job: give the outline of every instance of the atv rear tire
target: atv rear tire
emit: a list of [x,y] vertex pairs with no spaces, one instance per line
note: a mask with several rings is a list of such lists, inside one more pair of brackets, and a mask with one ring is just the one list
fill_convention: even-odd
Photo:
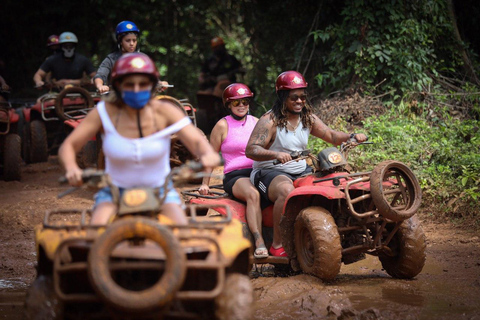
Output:
[[90,168],[97,168],[98,155],[97,154],[97,142],[92,140],[91,140],[87,142],[77,154],[76,158],[78,163],[79,167],[83,169]]
[[379,259],[383,267],[388,274],[395,278],[405,279],[409,279],[413,278],[421,272],[424,266],[426,258],[426,252],[425,254],[426,245],[425,236],[423,230],[417,217],[415,216],[402,222],[400,226],[388,246],[392,251],[394,255],[390,256],[386,254],[380,254]]
[[21,167],[22,163],[21,152],[21,139],[19,135],[15,134],[8,134],[5,138],[3,154],[4,157],[3,162],[3,176],[5,181],[20,180],[21,176]]
[[253,288],[250,280],[248,276],[236,273],[227,275],[223,290],[215,300],[216,308],[215,315],[217,320],[236,320],[251,319],[252,314],[253,296]]
[[25,301],[24,318],[27,319],[64,319],[63,314],[63,304],[56,295],[54,289],[52,277],[51,275],[41,275],[36,278],[27,291]]
[[30,159],[31,163],[46,162],[48,159],[48,147],[47,134],[46,127],[44,122],[40,120],[33,120],[30,124],[30,144],[29,148],[30,154]]
[[334,220],[330,213],[325,209],[321,207],[307,207],[300,212],[296,219],[294,230],[295,249],[298,261],[303,272],[314,275],[321,279],[326,281],[334,279],[339,273],[341,265],[341,244],[338,230]]
[[[416,213],[419,208],[421,203],[422,193],[418,180],[410,168],[401,162],[389,160],[382,162],[375,167],[371,174],[370,181],[371,194],[373,201],[379,212],[384,217],[393,221],[401,221],[410,218]],[[385,188],[383,183],[391,178],[395,178],[398,182],[390,188]]]
[[[88,272],[93,288],[102,299],[111,306],[119,310],[130,312],[144,312],[159,308],[171,301],[185,279],[186,267],[185,255],[180,244],[169,229],[152,220],[141,218],[126,218],[112,224],[93,244],[89,254],[88,263]],[[156,283],[144,290],[129,290],[119,285],[113,278],[110,268],[111,254],[118,244],[129,239],[149,239],[155,242],[163,251],[166,257],[163,272]]]

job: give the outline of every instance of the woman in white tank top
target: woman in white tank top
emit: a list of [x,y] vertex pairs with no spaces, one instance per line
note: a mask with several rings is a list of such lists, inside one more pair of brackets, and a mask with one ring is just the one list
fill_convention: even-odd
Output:
[[[112,72],[112,84],[115,94],[107,101],[102,101],[85,117],[81,123],[65,140],[59,150],[59,158],[66,171],[66,177],[71,185],[78,186],[82,184],[82,171],[76,163],[76,154],[90,138],[101,132],[106,163],[106,171],[110,176],[114,184],[120,188],[141,187],[162,187],[166,177],[170,171],[169,161],[170,153],[170,135],[175,133],[190,152],[197,156],[205,167],[210,169],[220,164],[220,156],[213,149],[204,136],[176,106],[166,100],[155,100],[152,94],[158,81],[158,72],[152,60],[144,53],[129,53],[121,56],[114,65]],[[96,201],[91,224],[105,224],[117,209],[112,200],[110,190],[102,189],[96,196]],[[186,224],[187,220],[178,195],[175,190],[168,194],[161,212],[179,224]]]

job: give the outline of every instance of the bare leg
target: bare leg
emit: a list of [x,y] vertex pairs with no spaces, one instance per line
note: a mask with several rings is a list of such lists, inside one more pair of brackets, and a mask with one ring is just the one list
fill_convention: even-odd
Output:
[[95,225],[103,225],[107,224],[110,219],[115,213],[117,211],[117,207],[114,203],[110,202],[104,202],[97,205],[92,215],[91,219],[90,224]]
[[185,225],[188,224],[188,220],[184,211],[178,204],[172,203],[162,204],[162,209],[161,213],[172,220],[177,224],[181,225]]
[[250,230],[254,237],[255,241],[255,247],[257,248],[262,245],[265,245],[261,230],[262,222],[262,218],[260,204],[260,196],[258,191],[251,183],[249,178],[241,178],[236,181],[232,189],[233,191],[233,195],[240,200],[246,202],[246,219]]
[[282,246],[282,241],[279,224],[283,213],[283,209],[285,202],[286,198],[290,192],[294,190],[293,183],[291,179],[283,175],[279,175],[273,179],[269,186],[268,193],[269,199],[274,202],[273,213],[273,241],[272,245],[274,248],[278,248]]

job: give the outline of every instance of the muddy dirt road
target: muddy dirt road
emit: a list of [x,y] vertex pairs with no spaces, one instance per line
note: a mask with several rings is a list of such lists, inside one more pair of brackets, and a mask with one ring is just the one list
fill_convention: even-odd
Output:
[[[435,224],[425,219],[427,212],[422,212],[420,216],[427,239],[427,260],[424,270],[412,281],[393,279],[383,272],[377,258],[373,257],[347,266],[343,265],[340,274],[334,282],[326,284],[314,277],[303,275],[287,277],[273,277],[269,268],[258,268],[252,281],[255,295],[255,311],[253,319],[263,320],[272,319],[460,319],[480,319],[480,234],[464,231],[447,224]],[[67,187],[58,185],[57,180],[61,173],[56,159],[52,156],[48,163],[24,166],[22,182],[0,182],[0,319],[20,319],[25,290],[35,277],[35,251],[33,239],[33,227],[42,221],[45,210],[50,208],[91,207],[93,191],[83,190],[58,200],[56,196]]]

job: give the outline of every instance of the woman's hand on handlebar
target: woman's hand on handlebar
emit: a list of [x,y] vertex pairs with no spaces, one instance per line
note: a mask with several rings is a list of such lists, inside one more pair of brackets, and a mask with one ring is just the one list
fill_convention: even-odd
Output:
[[199,189],[198,192],[202,195],[208,195],[210,192],[209,186],[205,184],[202,184]]
[[83,184],[83,180],[82,176],[83,170],[81,169],[78,166],[70,169],[68,169],[66,171],[65,176],[71,186],[80,186]]
[[110,90],[109,86],[105,85],[100,85],[102,86],[98,86],[97,89],[100,94],[104,94],[109,92]]

